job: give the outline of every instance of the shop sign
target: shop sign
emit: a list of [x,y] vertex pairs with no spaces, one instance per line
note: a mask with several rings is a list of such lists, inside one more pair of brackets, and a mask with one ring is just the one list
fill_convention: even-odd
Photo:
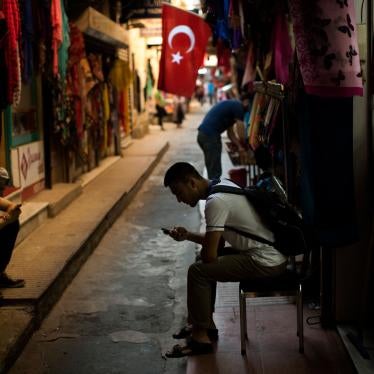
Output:
[[20,146],[11,150],[12,172],[13,182],[15,186],[23,188],[30,186],[44,179],[45,174],[44,171],[44,159],[43,142],[40,141],[35,142]]

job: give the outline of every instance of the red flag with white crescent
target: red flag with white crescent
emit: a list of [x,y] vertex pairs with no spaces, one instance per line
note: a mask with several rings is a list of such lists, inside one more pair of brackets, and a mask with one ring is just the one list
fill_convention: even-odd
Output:
[[182,10],[165,2],[162,6],[162,37],[163,39],[158,82],[158,89],[170,93],[182,96],[190,97],[194,91],[198,70],[202,66],[207,45],[211,32],[209,25],[198,15],[192,12]]

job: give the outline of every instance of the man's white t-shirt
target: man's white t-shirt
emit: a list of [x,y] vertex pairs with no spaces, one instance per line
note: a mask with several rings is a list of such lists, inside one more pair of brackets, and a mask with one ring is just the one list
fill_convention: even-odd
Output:
[[[238,195],[227,193],[216,193],[209,196],[206,201],[205,209],[206,231],[223,231],[223,237],[234,249],[245,251],[249,251],[249,255],[258,263],[263,266],[276,266],[285,262],[287,258],[272,246],[258,242],[254,240],[241,235],[231,230],[225,229],[225,226],[229,226],[234,227],[242,231],[248,232],[272,242],[274,241],[273,233],[265,227],[256,211],[244,195]],[[216,185],[223,185],[239,187],[229,180],[224,179]]]

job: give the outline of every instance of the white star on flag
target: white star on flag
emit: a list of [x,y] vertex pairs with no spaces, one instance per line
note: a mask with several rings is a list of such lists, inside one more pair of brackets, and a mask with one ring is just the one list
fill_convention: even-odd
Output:
[[178,52],[174,54],[173,52],[172,55],[172,63],[175,63],[180,64],[180,62],[183,58],[183,55],[182,57],[179,51]]

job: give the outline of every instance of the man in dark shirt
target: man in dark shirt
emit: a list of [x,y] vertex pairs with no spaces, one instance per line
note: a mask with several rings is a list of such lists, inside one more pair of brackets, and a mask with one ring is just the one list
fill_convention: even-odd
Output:
[[205,163],[209,179],[219,179],[222,173],[221,158],[222,148],[221,135],[225,130],[232,143],[238,148],[240,158],[244,157],[246,151],[235,133],[233,126],[236,122],[242,122],[246,111],[249,105],[249,96],[243,96],[241,101],[237,100],[228,100],[222,101],[214,105],[208,112],[198,128],[197,142],[203,151]]

